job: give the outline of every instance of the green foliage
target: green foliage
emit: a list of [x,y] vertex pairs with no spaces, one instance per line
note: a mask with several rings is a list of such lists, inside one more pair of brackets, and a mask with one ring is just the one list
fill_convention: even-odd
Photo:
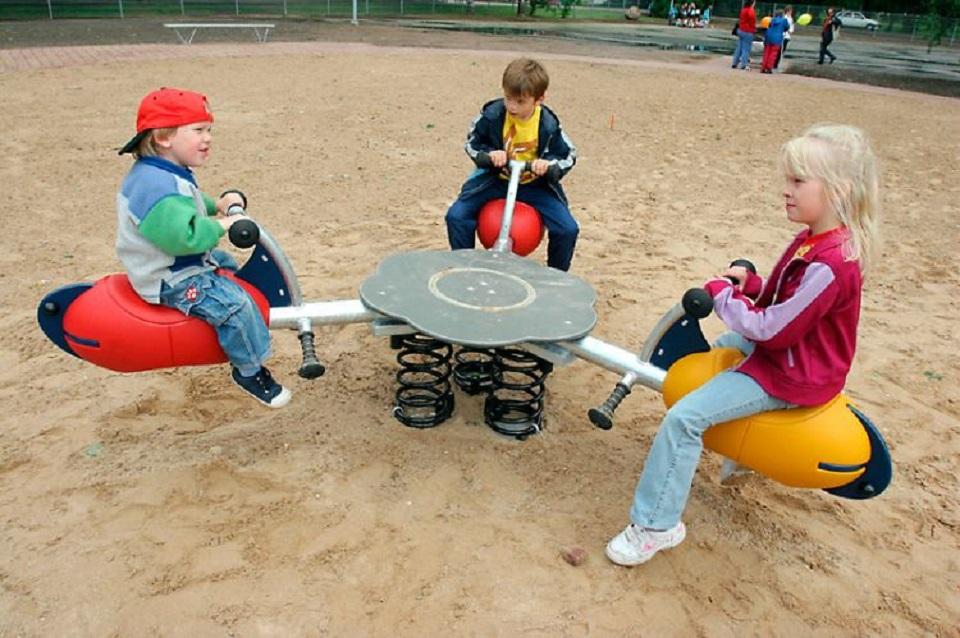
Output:
[[934,46],[940,45],[944,37],[957,19],[960,18],[960,0],[928,0],[927,9],[927,14],[922,18],[919,29],[926,41],[929,53]]
[[652,4],[650,13],[651,17],[666,18],[671,4],[670,0],[654,0]]
[[581,0],[529,0],[528,16],[534,16],[537,9],[541,8],[552,13],[555,16],[559,14],[559,17],[564,18],[568,17],[574,5],[581,5]]

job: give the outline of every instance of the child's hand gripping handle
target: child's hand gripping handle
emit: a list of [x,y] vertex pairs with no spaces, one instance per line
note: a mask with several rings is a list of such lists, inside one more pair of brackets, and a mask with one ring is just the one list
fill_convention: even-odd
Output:
[[[753,274],[757,273],[755,265],[750,261],[741,257],[730,263],[730,267],[738,267],[743,268]],[[735,285],[739,285],[744,282],[739,281],[736,277],[728,276],[728,277]]]
[[[479,168],[491,169],[499,168],[494,165],[489,153],[481,151],[476,155],[475,162]],[[545,174],[542,176],[550,181],[557,182],[562,175],[562,171],[559,165],[555,163],[550,163]],[[533,172],[533,161],[526,161],[523,166],[521,172]]]
[[[258,243],[260,234],[258,225],[252,219],[239,219],[230,225],[228,233],[228,237],[232,244],[240,248],[248,248],[253,246]],[[245,215],[245,210],[247,206],[247,198],[240,190],[228,190],[221,194],[221,198],[230,193],[236,193],[242,200],[243,204],[233,204],[228,207],[225,214],[229,217],[236,215]]]
[[[699,320],[708,316],[713,311],[713,299],[705,289],[699,287],[688,289],[682,298],[681,303],[686,313],[692,317]],[[741,267],[756,275],[756,269],[753,263],[746,259],[741,258],[731,262],[730,267]],[[731,281],[734,285],[739,285],[742,283],[736,278],[728,275],[727,279]]]

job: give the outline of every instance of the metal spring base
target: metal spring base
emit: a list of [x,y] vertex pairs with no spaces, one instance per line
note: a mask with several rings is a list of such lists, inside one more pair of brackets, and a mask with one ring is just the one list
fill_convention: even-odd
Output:
[[493,349],[484,349],[465,347],[461,347],[454,356],[453,378],[458,387],[469,395],[475,395],[483,393],[489,393],[493,387],[494,353]]
[[495,431],[522,440],[541,431],[543,426],[543,399],[545,391],[545,379],[553,368],[552,364],[523,350],[508,348],[498,348],[494,352],[493,386],[484,404],[484,412],[485,422]]
[[400,348],[396,361],[402,366],[395,376],[400,387],[395,393],[396,403],[393,414],[404,425],[417,428],[429,428],[440,424],[452,415],[454,407],[454,396],[450,382],[452,347],[446,343],[420,334],[396,336],[390,343]]

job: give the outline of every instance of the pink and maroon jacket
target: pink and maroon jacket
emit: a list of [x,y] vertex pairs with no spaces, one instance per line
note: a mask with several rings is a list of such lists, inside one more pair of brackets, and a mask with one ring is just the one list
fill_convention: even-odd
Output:
[[[728,327],[756,344],[755,351],[737,366],[737,370],[753,378],[771,396],[802,406],[818,405],[826,402],[841,392],[853,360],[860,310],[862,277],[858,262],[843,259],[843,244],[847,237],[846,229],[840,228],[811,238],[807,229],[794,238],[766,281],[752,273],[745,284],[746,295],[737,290],[727,279],[712,279],[704,285],[714,300],[715,311]],[[806,243],[812,243],[808,250],[797,250]]]

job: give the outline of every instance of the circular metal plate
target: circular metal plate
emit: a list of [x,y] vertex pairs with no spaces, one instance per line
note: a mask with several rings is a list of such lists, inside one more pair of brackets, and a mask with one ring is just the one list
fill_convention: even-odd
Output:
[[454,251],[424,251],[401,253],[387,257],[361,286],[360,296],[363,303],[374,310],[390,317],[401,319],[426,334],[447,342],[477,347],[496,347],[529,341],[561,341],[581,338],[591,331],[597,319],[594,309],[596,298],[593,288],[581,278],[508,253],[483,250],[458,250]]

